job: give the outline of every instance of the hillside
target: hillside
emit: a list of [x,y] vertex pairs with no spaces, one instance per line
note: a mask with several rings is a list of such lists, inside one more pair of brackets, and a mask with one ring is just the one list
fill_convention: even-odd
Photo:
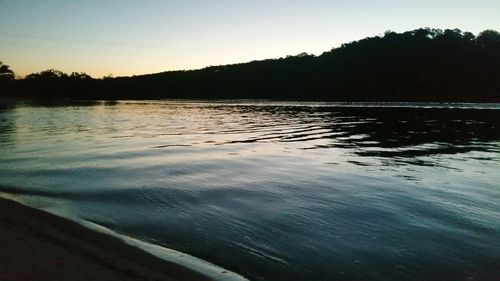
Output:
[[181,71],[172,71],[141,76],[95,79],[80,73],[69,75],[53,70],[32,74],[21,80],[3,79],[1,96],[5,98],[78,99],[153,99],[176,98],[217,99],[270,99],[344,101],[435,101],[458,102],[500,102],[500,33],[490,30],[485,31],[476,36],[471,33],[458,30],[443,30],[426,28],[401,33],[387,32],[382,36],[371,37],[345,44],[317,56],[305,54],[238,64],[207,67],[199,70]]

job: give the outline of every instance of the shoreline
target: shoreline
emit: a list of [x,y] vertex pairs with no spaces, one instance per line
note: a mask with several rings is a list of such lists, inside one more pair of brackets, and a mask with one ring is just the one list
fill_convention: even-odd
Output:
[[197,280],[202,281],[209,280],[246,281],[244,277],[194,257],[172,250],[123,236],[105,228],[91,223],[74,221],[43,210],[36,209],[25,205],[6,194],[6,196],[0,196],[0,279],[5,281],[14,280],[60,280],[64,278],[68,280],[84,280],[91,277],[100,279],[105,276],[105,280],[166,280],[170,281]]

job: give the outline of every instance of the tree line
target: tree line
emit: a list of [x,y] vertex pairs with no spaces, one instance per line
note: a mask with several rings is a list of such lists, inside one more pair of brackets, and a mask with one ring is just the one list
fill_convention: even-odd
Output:
[[218,99],[268,99],[342,101],[425,101],[448,102],[500,102],[500,32],[488,29],[476,35],[456,29],[438,29],[422,28],[402,33],[388,31],[384,34],[347,43],[316,56],[304,53],[295,56],[236,64],[207,67],[199,70],[173,71],[138,76],[95,79],[84,73],[73,72],[69,75],[56,70],[48,70],[28,75],[22,79],[14,79],[14,73],[6,66],[0,63],[0,96],[8,98],[53,99],[152,99],[175,98]]

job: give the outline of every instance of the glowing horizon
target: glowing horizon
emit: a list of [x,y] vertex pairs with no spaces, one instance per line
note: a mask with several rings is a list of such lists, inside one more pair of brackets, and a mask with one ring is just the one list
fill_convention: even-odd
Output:
[[252,2],[223,0],[214,2],[197,0],[187,1],[105,1],[0,1],[0,59],[20,76],[53,68],[67,73],[76,72],[85,72],[95,77],[101,77],[105,75],[124,76],[161,72],[171,70],[195,69],[213,65],[237,63],[270,58],[277,58],[305,52],[317,55],[343,43],[381,34],[388,29],[401,32],[423,27],[440,28],[456,28],[476,34],[486,29],[500,30],[500,20],[496,12],[500,10],[500,1],[483,1],[479,4],[472,1],[402,1],[394,2],[389,0],[348,2],[323,0],[319,1],[256,1]]

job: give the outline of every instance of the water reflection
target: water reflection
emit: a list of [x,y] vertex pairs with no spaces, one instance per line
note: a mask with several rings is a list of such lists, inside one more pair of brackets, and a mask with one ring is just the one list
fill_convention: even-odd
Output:
[[75,216],[109,227],[122,233],[187,252],[257,280],[468,280],[495,280],[500,258],[499,189],[500,173],[500,107],[470,108],[355,107],[324,104],[251,103],[239,104],[150,101],[130,101],[59,104],[55,106],[20,104],[0,107],[0,191],[29,198],[39,206],[60,209]]
[[0,104],[0,145],[4,146],[8,146],[13,143],[12,135],[15,133],[15,127],[16,117],[12,116],[15,105],[11,104]]
[[[212,108],[219,111],[221,115],[238,113],[240,118],[234,121],[241,127],[235,130],[226,130],[221,133],[247,133],[240,139],[233,139],[219,144],[265,142],[298,142],[306,144],[302,149],[322,149],[337,148],[348,149],[358,156],[391,158],[400,161],[402,157],[407,160],[424,156],[463,153],[473,151],[498,152],[498,142],[500,138],[500,110],[465,109],[374,107],[363,108],[347,107],[323,107],[249,106],[236,107],[216,106]],[[425,161],[414,160],[413,164],[432,164]],[[256,134],[248,134],[248,132],[259,132]]]

